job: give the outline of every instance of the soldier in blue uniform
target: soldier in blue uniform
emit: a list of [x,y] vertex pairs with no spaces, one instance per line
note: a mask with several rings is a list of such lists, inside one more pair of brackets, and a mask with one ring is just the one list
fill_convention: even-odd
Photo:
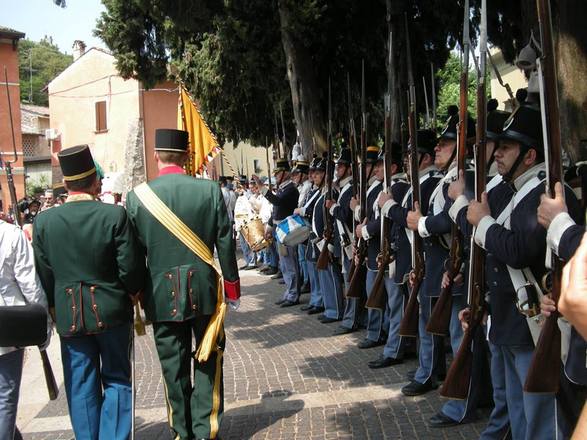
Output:
[[[318,256],[315,244],[319,236],[315,233],[314,226],[306,247],[306,262],[310,286],[310,299],[308,304],[301,307],[301,311],[305,311],[310,315],[324,312],[323,295],[316,267],[316,263]],[[308,220],[310,224],[314,225],[314,207],[318,199],[322,195],[321,191],[324,185],[324,179],[326,167],[326,161],[315,156],[309,168],[309,177],[313,184],[312,188],[308,193],[302,206],[293,211],[302,216]]]
[[[367,242],[367,272],[365,289],[367,296],[371,294],[372,289],[378,270],[377,257],[380,251],[380,225],[379,212],[375,209],[377,205],[377,199],[383,188],[382,182],[384,177],[383,162],[383,157],[380,153],[379,148],[375,146],[368,146],[366,154],[366,172],[369,184],[366,196],[366,217],[362,219],[355,218],[358,222],[355,232],[355,237],[360,237]],[[387,336],[384,327],[384,312],[376,309],[368,309],[367,320],[367,336],[357,345],[361,350],[381,345],[385,342]],[[356,199],[352,199],[350,205],[354,211],[357,204]]]
[[[263,195],[273,206],[273,211],[270,223],[274,226],[292,214],[294,210],[298,205],[299,192],[295,185],[290,178],[290,166],[287,159],[278,159],[276,165],[274,172],[276,179],[278,188],[276,194],[272,192],[266,187],[262,186],[261,182],[258,176],[254,175],[252,177],[260,188]],[[279,262],[285,283],[286,289],[282,298],[275,303],[283,307],[290,307],[299,304],[299,296],[297,287],[298,283],[296,266],[297,264],[297,252],[295,247],[278,244]]]
[[[384,280],[386,290],[388,298],[388,314],[387,339],[383,352],[380,357],[368,363],[369,368],[383,368],[403,362],[404,343],[403,339],[399,335],[399,327],[403,315],[405,291],[394,281],[395,274],[392,269],[391,273],[388,273]],[[392,147],[391,183],[387,193],[381,192],[377,202],[377,208],[380,219],[382,215],[381,207],[389,200],[403,200],[410,186],[405,179],[405,175],[402,171],[402,156],[400,144],[394,144]],[[390,240],[393,251],[396,256],[399,251],[397,240],[397,236],[396,225],[392,222],[390,233]],[[409,252],[409,241],[405,246],[404,252]],[[395,269],[396,266],[394,262],[391,266]]]
[[[392,233],[396,251],[394,282],[403,297],[407,295],[409,274],[413,266],[411,248],[413,233],[408,227],[407,219],[412,203],[412,191],[411,186],[402,198],[396,198],[394,193],[381,195],[378,200],[382,214],[392,219]],[[435,148],[437,141],[437,135],[432,130],[418,130],[418,156],[421,199],[421,209],[425,211],[428,209],[430,197],[440,178],[438,171],[434,165]],[[402,359],[405,341],[397,333],[399,328],[394,331],[393,337],[397,342],[394,348],[392,344],[384,349],[384,359]],[[391,361],[378,359],[372,363],[376,366],[387,364]],[[403,316],[403,308],[399,319],[400,323]]]
[[[323,270],[317,269],[318,278],[323,296],[324,309],[324,313],[318,316],[318,320],[325,324],[340,321],[342,318],[344,309],[342,279],[340,267],[338,261],[340,261],[340,246],[337,246],[336,236],[332,238],[331,242],[327,244],[322,238],[326,229],[327,213],[326,203],[329,202],[327,185],[323,185],[320,192],[320,196],[317,200],[314,206],[313,221],[313,231],[317,238],[316,245],[320,244],[321,247],[328,246],[330,258],[326,269]],[[320,164],[318,173],[322,174],[322,170],[326,171],[328,168],[328,159],[324,158]],[[321,248],[317,246],[314,249],[316,257],[320,254]],[[334,187],[332,190],[332,197],[335,198],[339,195]],[[335,168],[332,163],[330,169]]]
[[[339,240],[342,252],[342,273],[344,281],[344,290],[347,291],[350,282],[349,275],[349,271],[351,264],[353,240],[354,242],[353,213],[350,206],[350,202],[352,195],[352,188],[353,178],[357,178],[352,173],[351,161],[355,159],[351,157],[351,152],[349,148],[343,148],[339,156],[336,161],[336,175],[340,192],[337,201],[327,201],[327,206],[335,220],[336,224],[335,230]],[[361,301],[356,298],[346,298],[344,305],[343,319],[339,327],[335,330],[334,334],[338,335],[350,333],[357,330],[364,320],[365,311]]]
[[[569,213],[561,184],[557,183],[555,187],[555,198],[544,195],[538,208],[538,221],[547,231],[547,244],[550,249],[563,260],[567,262],[572,258],[579,246],[585,234],[585,225],[576,223]],[[587,341],[577,332],[576,328],[572,327],[570,336],[568,356],[565,363],[563,381],[569,389],[570,399],[568,399],[570,404],[565,410],[569,425],[574,426],[578,418],[587,394]],[[542,313],[547,316],[556,309],[556,305],[550,296],[543,296],[541,303]],[[579,218],[580,222],[583,216]]]
[[[511,188],[497,171],[497,167],[494,158],[494,152],[499,143],[499,136],[502,131],[504,123],[511,114],[497,110],[497,101],[493,99],[488,102],[486,129],[487,142],[486,147],[486,160],[488,172],[486,190],[492,212],[500,213],[508,203],[514,193]],[[503,357],[500,349],[489,341],[487,341],[491,355],[490,364],[490,371],[492,391],[494,406],[489,418],[487,425],[481,435],[480,440],[496,440],[505,438],[509,435],[511,430],[505,393],[505,373]],[[467,170],[468,179],[461,177],[450,185],[448,195],[454,202],[449,211],[449,215],[459,226],[464,235],[463,256],[468,258],[469,254],[472,229],[466,218],[469,197],[473,197],[472,191],[465,195],[465,179],[467,184],[474,179],[474,172]],[[484,374],[486,367],[485,345],[487,330],[484,325],[480,331],[481,335],[475,335],[475,353],[472,382],[467,404],[469,410],[473,410],[476,404],[488,396],[483,395],[485,379]],[[460,314],[464,318],[469,312],[468,308]],[[468,275],[468,268],[462,272]],[[467,279],[464,285],[468,285]]]
[[[514,195],[501,213],[493,212],[485,195],[481,202],[471,201],[467,213],[468,222],[476,227],[474,237],[475,241],[487,251],[486,262],[486,278],[489,288],[489,304],[491,311],[490,340],[502,353],[506,381],[505,392],[513,438],[542,439],[562,438],[563,432],[557,422],[557,408],[555,394],[533,394],[524,392],[523,387],[534,350],[534,338],[540,330],[535,321],[527,318],[517,307],[518,294],[531,298],[534,289],[540,289],[536,280],[540,280],[545,272],[546,232],[536,219],[536,210],[544,190],[544,158],[540,109],[529,105],[521,105],[512,115],[505,124],[495,156],[498,170],[502,177],[514,189]],[[568,191],[567,196],[571,213],[578,207],[575,197]]]

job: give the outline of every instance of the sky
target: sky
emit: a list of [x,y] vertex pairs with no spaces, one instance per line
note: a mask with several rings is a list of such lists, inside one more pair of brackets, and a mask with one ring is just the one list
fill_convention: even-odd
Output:
[[87,47],[99,47],[106,48],[105,44],[97,37],[93,36],[96,20],[105,9],[100,0],[66,0],[67,8],[62,8],[54,4],[53,0],[0,0],[0,26],[8,27],[26,34],[26,38],[37,42],[46,35],[51,36],[61,51],[71,54],[73,42],[78,39],[85,42]]

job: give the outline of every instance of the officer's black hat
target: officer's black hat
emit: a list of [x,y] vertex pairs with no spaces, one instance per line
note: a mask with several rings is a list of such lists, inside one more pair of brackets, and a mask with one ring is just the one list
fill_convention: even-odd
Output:
[[539,156],[543,156],[543,137],[541,115],[540,110],[533,105],[526,104],[517,108],[504,123],[503,130],[499,137],[500,140],[512,140],[520,143],[523,147],[528,148],[532,147],[536,149]]
[[276,166],[272,174],[276,174],[282,171],[290,172],[291,168],[288,160],[283,158],[279,158],[276,162]]
[[417,131],[417,149],[419,153],[426,154],[434,155],[434,150],[437,144],[438,139],[436,134],[433,130],[427,129],[421,129]]
[[242,186],[243,185],[247,183],[247,179],[246,175],[240,175],[239,178],[239,182]]
[[350,165],[353,159],[352,160],[351,154],[351,150],[348,148],[342,148],[339,156],[336,160],[336,164]]
[[53,185],[53,194],[55,198],[57,198],[63,195],[66,195],[67,193],[63,183],[57,183]]
[[508,112],[497,110],[498,102],[496,99],[490,99],[487,104],[487,113],[486,132],[488,140],[498,140],[499,136],[503,130],[503,126],[505,122],[509,117],[511,113]]
[[63,175],[64,180],[67,182],[77,181],[96,174],[96,167],[88,145],[80,145],[65,149],[58,153],[58,158]]
[[366,163],[369,164],[373,164],[378,163],[380,150],[378,146],[369,146],[367,147],[366,156]]
[[308,174],[309,170],[309,163],[305,160],[297,160],[295,163],[294,167],[292,169],[292,173],[296,173],[297,172],[301,173]]
[[155,151],[165,151],[182,153],[188,151],[189,136],[187,131],[172,129],[157,129],[155,136]]

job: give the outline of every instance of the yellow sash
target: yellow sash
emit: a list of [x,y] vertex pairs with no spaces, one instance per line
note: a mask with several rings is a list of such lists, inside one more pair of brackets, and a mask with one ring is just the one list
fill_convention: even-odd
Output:
[[223,325],[226,312],[226,305],[224,301],[224,286],[222,273],[216,264],[212,253],[205,243],[180,219],[168,208],[145,182],[133,190],[146,209],[172,234],[196,255],[215,270],[217,274],[217,303],[215,311],[211,318],[197,352],[196,353],[196,358],[199,362],[203,362],[207,361],[211,353],[218,350],[217,339],[223,337]]

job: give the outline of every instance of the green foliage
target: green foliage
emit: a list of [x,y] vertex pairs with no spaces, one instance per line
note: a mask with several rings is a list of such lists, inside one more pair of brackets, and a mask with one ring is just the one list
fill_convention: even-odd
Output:
[[[461,61],[460,56],[453,52],[450,55],[445,66],[437,72],[436,76],[439,82],[440,88],[438,93],[437,106],[437,128],[442,128],[447,117],[447,108],[451,105],[459,105],[460,99],[460,89]],[[475,69],[469,69],[468,84],[468,111],[473,117],[476,113],[476,95],[477,79]]]
[[26,186],[25,190],[28,197],[33,197],[40,193],[43,193],[46,189],[50,187],[50,174],[41,174],[34,178],[27,178],[25,182],[25,186]]
[[[60,52],[58,47],[53,43],[51,37],[45,37],[40,42],[36,42],[26,39],[19,41],[19,68],[21,96],[21,101],[43,106],[48,106],[48,95],[43,90],[48,83],[73,62],[73,56]],[[32,97],[31,94],[31,84],[32,86]]]

